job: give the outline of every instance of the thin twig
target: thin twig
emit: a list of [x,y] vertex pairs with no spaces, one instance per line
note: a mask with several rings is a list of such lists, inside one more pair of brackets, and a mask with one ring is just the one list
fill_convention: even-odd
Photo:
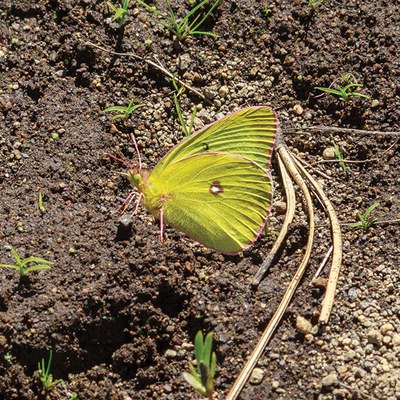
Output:
[[[365,163],[377,161],[381,161],[383,159],[379,157],[376,158],[374,158],[362,160],[349,160],[345,159],[341,160],[335,159],[337,160],[318,160],[311,164],[312,165],[318,164],[321,163],[337,163],[341,162],[346,163],[354,163],[352,164],[359,163]],[[385,150],[377,154],[382,155],[383,155],[388,152],[397,144],[399,140],[395,140],[397,141],[394,143]]]
[[[400,219],[392,219],[390,220],[376,221],[372,224],[375,225],[383,225],[398,224],[400,223]],[[354,226],[354,222],[340,222],[339,225],[343,227],[352,227]],[[317,224],[316,226],[317,228],[322,227],[330,226],[330,224],[324,223],[322,224]],[[360,226],[359,224],[360,228],[362,226],[361,222],[359,222]]]
[[135,59],[146,63],[151,66],[160,71],[171,79],[175,79],[176,82],[190,91],[195,94],[203,100],[211,103],[211,101],[204,96],[201,92],[189,85],[179,78],[170,72],[159,63],[153,61],[147,58],[142,57],[134,53],[121,53],[106,49],[96,44],[87,41],[83,43],[89,46],[94,47],[102,51],[107,52],[114,55],[131,57]]
[[278,162],[282,177],[283,185],[285,189],[286,198],[287,206],[287,210],[283,224],[281,228],[278,236],[274,244],[267,257],[264,261],[255,275],[253,279],[252,285],[258,285],[273,261],[281,246],[283,244],[287,234],[289,226],[293,219],[295,211],[295,205],[296,203],[294,187],[285,167],[284,166],[278,152],[277,154]]
[[[362,130],[350,128],[343,128],[327,126],[308,126],[310,127],[302,128],[285,128],[285,134],[288,133],[296,134],[301,133],[309,133],[308,131],[329,131],[338,133],[355,134],[378,135],[396,136],[400,136],[400,132],[392,131],[385,132],[383,131],[374,131]],[[305,128],[307,131],[304,131]]]
[[318,277],[322,270],[325,266],[333,250],[333,246],[330,246],[330,247],[327,253],[322,261],[313,278],[310,282],[309,286],[312,286]]
[[314,168],[313,165],[315,164],[311,164],[301,158],[295,154],[291,153],[292,157],[296,158],[297,160],[305,165],[311,169],[316,173],[317,173],[326,179],[330,180],[333,178],[329,176],[321,171]]

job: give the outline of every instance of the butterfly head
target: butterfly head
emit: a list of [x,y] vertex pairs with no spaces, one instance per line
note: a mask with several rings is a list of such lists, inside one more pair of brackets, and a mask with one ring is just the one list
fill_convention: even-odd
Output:
[[149,171],[145,170],[139,170],[138,168],[134,167],[135,168],[130,168],[127,174],[129,182],[131,183],[132,187],[136,188],[140,191],[138,192],[143,192],[147,186],[148,185],[148,181]]
[[141,181],[141,177],[138,168],[131,168],[128,172],[128,177],[129,181],[133,187],[138,188]]

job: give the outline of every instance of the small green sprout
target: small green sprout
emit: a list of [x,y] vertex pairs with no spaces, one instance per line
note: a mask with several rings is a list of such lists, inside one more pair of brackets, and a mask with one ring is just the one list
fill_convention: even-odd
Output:
[[7,353],[3,356],[4,361],[8,362],[9,363],[11,362],[12,358],[11,352],[10,354],[9,352]]
[[336,89],[335,89],[328,87],[316,87],[314,88],[323,92],[338,96],[339,97],[345,102],[349,101],[351,97],[360,97],[364,98],[369,99],[370,97],[361,93],[354,91],[354,88],[361,88],[364,86],[363,85],[356,83],[349,83],[343,87],[337,84],[335,84]]
[[269,20],[271,12],[271,10],[269,6],[265,3],[263,9],[264,7],[264,12],[267,19]]
[[186,14],[180,21],[173,10],[169,0],[165,0],[166,11],[162,11],[155,6],[151,6],[142,0],[136,0],[137,3],[155,15],[158,16],[160,24],[178,38],[178,40],[182,40],[191,35],[206,35],[215,37],[219,36],[207,31],[203,31],[199,30],[200,26],[203,24],[220,2],[222,0],[216,0],[210,9],[206,12],[202,18],[199,10],[204,6],[210,2],[210,0],[203,0]]
[[341,167],[343,171],[346,171],[350,169],[349,167],[345,165],[343,155],[339,147],[334,142],[334,145],[335,153],[339,161],[339,166]]
[[204,340],[202,331],[198,331],[195,337],[195,347],[194,351],[197,364],[197,368],[195,368],[191,362],[189,366],[190,373],[186,372],[183,373],[184,379],[197,391],[204,396],[208,396],[208,399],[213,399],[214,386],[213,379],[215,374],[216,364],[216,356],[215,352],[212,352],[212,346],[213,336],[211,332],[206,335]]
[[123,0],[122,3],[121,7],[118,7],[114,5],[109,1],[106,2],[109,7],[114,13],[113,19],[114,21],[119,19],[119,26],[120,28],[124,25],[129,6],[132,0]]
[[144,104],[134,104],[134,99],[132,99],[128,105],[129,106],[112,106],[107,108],[102,111],[105,112],[120,112],[120,113],[113,116],[112,117],[113,120],[120,119],[128,119],[131,114],[137,109],[144,106]]
[[174,94],[174,99],[175,107],[178,117],[180,123],[184,132],[184,136],[189,136],[193,131],[194,120],[197,112],[197,110],[196,105],[194,108],[192,112],[190,120],[188,126],[184,120],[180,107],[179,103],[178,96],[175,92]]
[[49,141],[52,142],[53,142],[59,139],[59,134],[54,132],[55,133],[52,133],[50,138]]
[[[50,269],[53,263],[53,262],[46,260],[42,258],[34,257],[29,257],[22,260],[17,251],[11,246],[11,251],[16,261],[16,265],[8,264],[0,264],[0,267],[9,268],[19,271],[21,277],[25,276],[30,272],[43,269]],[[26,267],[27,263],[32,263],[33,265]]]
[[315,8],[322,4],[324,0],[309,0],[308,2],[311,7]]
[[43,358],[38,364],[38,370],[34,372],[34,376],[40,380],[45,390],[48,391],[55,386],[64,382],[63,381],[62,379],[58,379],[53,381],[53,377],[51,373],[50,375],[50,370],[52,358],[52,351],[50,350],[49,358],[47,363],[47,367],[45,364],[45,360]]
[[368,230],[370,226],[374,224],[378,219],[370,216],[373,210],[379,206],[379,203],[375,203],[370,206],[367,209],[363,214],[358,213],[358,218],[360,222],[349,225],[353,228],[359,227],[361,226],[364,233]]
[[175,108],[177,115],[185,136],[189,136],[193,131],[194,120],[196,116],[197,111],[197,107],[195,106],[192,112],[190,121],[188,126],[184,120],[181,110],[178,98],[184,91],[186,87],[179,87],[174,76],[172,79],[173,86],[176,91],[177,92],[173,94],[174,100]]
[[38,206],[40,213],[44,214],[43,213],[45,212],[45,208],[43,202],[43,196],[41,192],[39,192],[38,199]]

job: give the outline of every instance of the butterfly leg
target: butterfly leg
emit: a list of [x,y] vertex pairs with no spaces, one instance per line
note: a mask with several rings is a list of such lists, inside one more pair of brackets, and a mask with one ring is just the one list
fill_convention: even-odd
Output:
[[124,201],[112,214],[113,215],[117,213],[124,213],[129,206],[136,194],[136,192],[132,191],[126,198]]
[[161,207],[160,212],[160,240],[162,244],[163,242],[163,237],[164,225],[163,210]]
[[136,214],[137,211],[140,205],[140,202],[143,196],[143,193],[140,193],[138,199],[137,199],[135,207],[131,215],[134,216],[132,215]]

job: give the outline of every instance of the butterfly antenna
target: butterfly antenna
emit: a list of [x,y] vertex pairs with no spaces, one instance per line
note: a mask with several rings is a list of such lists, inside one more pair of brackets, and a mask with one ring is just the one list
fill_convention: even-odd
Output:
[[160,210],[160,242],[163,243],[164,224],[163,211],[162,207]]
[[127,159],[122,155],[120,155],[120,157],[115,156],[109,153],[105,153],[106,155],[114,160],[119,162],[123,164],[130,169],[131,169],[135,168],[134,164],[133,164]]
[[136,151],[138,159],[139,166],[139,170],[140,172],[142,168],[141,155],[138,146],[137,142],[133,134],[131,133],[130,135]]

